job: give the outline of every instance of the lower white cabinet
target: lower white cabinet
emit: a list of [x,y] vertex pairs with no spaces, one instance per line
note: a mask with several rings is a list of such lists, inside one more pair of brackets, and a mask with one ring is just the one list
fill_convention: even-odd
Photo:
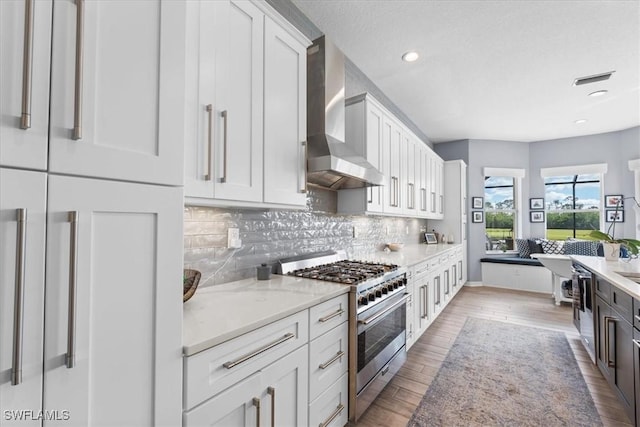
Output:
[[267,425],[274,426],[305,426],[310,425],[345,426],[348,420],[348,295],[344,294],[193,355],[184,358],[183,426],[187,427],[198,426],[218,426],[231,427]]
[[203,404],[184,413],[184,426],[258,426],[262,425],[279,426],[302,426],[307,425],[307,412],[306,408],[307,398],[308,345],[304,345],[293,352],[266,367],[255,372],[246,378],[225,390]]

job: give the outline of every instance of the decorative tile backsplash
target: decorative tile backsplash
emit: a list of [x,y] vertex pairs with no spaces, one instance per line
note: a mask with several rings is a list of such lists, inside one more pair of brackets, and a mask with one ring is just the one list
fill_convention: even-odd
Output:
[[[427,225],[426,220],[372,216],[336,215],[336,196],[334,192],[312,188],[307,199],[307,208],[303,210],[277,210],[229,209],[187,206],[184,211],[184,266],[202,271],[200,286],[214,285],[256,276],[256,267],[263,263],[273,264],[281,258],[331,249],[345,249],[351,258],[382,249],[385,243],[393,242],[418,243]],[[243,247],[236,249],[227,249],[227,230],[231,227],[239,228]]]

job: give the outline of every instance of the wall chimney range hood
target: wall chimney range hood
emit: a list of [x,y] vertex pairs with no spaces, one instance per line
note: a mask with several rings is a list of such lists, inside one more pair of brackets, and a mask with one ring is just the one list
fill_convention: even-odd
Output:
[[323,36],[314,41],[307,51],[307,145],[308,150],[307,171],[307,179],[309,183],[334,190],[341,189],[358,188],[383,185],[384,176],[362,156],[357,154],[345,141],[345,67],[344,54],[331,42]]

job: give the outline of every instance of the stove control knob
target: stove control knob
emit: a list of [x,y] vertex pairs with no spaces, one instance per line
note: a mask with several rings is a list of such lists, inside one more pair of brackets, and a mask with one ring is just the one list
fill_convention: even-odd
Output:
[[388,287],[385,285],[383,285],[381,289],[382,294],[387,294],[388,292]]
[[368,298],[365,296],[361,296],[359,299],[359,304],[362,305],[368,305]]
[[368,295],[369,302],[370,301],[374,301],[376,297],[375,293],[374,292],[370,292]]
[[390,291],[394,291],[392,290],[397,289],[397,283],[395,282],[388,284],[388,290]]
[[382,292],[379,288],[375,290],[375,296],[379,298],[382,297]]
[[407,284],[407,280],[406,277],[402,279],[402,284],[405,285]]
[[400,286],[400,282],[397,280],[395,280],[391,286],[393,286],[394,289],[396,289]]

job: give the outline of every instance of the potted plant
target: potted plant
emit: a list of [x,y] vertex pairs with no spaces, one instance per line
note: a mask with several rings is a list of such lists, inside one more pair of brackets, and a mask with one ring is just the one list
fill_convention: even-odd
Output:
[[[617,261],[619,258],[621,246],[623,248],[631,254],[637,256],[640,251],[640,241],[635,239],[625,238],[615,238],[615,229],[616,221],[612,221],[606,232],[593,229],[590,233],[590,237],[594,240],[602,241],[606,261]],[[640,206],[633,196],[628,198],[617,200],[614,218],[616,217],[623,199],[633,199],[640,208]]]

